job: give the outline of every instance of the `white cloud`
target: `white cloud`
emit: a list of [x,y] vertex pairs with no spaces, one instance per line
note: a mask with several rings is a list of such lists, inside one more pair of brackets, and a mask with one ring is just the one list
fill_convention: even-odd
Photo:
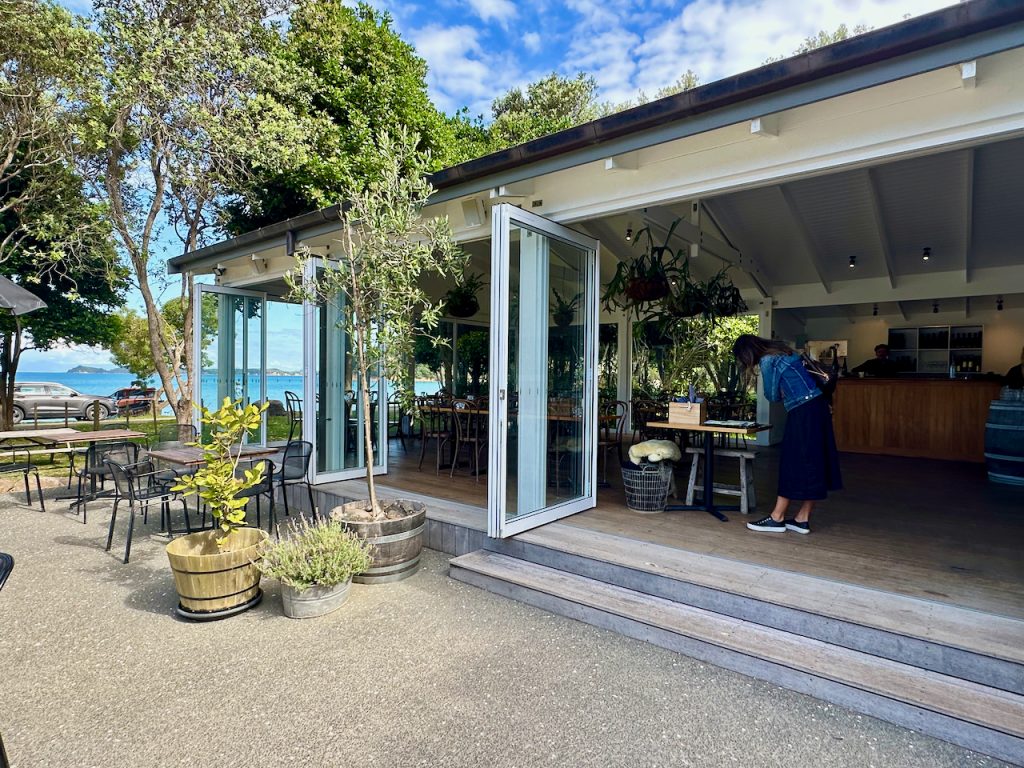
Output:
[[516,5],[510,0],[467,0],[467,5],[485,22],[496,21],[505,28],[509,22],[516,14]]
[[540,52],[542,40],[540,34],[536,32],[528,32],[522,35],[522,42],[525,48],[532,53]]

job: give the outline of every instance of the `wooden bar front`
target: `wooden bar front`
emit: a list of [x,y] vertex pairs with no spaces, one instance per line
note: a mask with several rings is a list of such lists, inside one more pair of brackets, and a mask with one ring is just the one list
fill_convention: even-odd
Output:
[[834,423],[838,450],[851,452],[978,462],[984,462],[985,425],[991,400],[998,399],[999,383],[988,381],[905,379],[849,379],[841,379],[834,398]]

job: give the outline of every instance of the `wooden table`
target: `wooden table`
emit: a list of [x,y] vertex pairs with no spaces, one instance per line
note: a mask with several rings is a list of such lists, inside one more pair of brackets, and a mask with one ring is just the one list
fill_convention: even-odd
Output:
[[[182,446],[184,447],[152,450],[148,452],[148,456],[174,464],[191,467],[198,467],[205,463],[205,455],[203,449],[191,446]],[[256,459],[271,456],[280,452],[280,447],[256,446],[242,446],[241,453],[242,460]]]
[[772,425],[756,424],[750,427],[737,427],[709,424],[684,424],[667,422],[648,422],[647,427],[707,433],[704,440],[703,496],[699,504],[687,505],[666,505],[667,511],[689,510],[702,510],[726,523],[729,519],[718,510],[739,510],[739,505],[715,505],[714,500],[713,470],[714,458],[714,434],[730,434],[746,436],[752,436],[759,432],[769,430]]

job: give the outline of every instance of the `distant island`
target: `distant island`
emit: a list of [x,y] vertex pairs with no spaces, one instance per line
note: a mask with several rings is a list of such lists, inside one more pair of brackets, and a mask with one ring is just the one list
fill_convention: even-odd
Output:
[[119,368],[105,368],[83,365],[79,365],[67,370],[67,373],[94,374],[106,373],[115,374],[130,374],[130,372],[125,369]]

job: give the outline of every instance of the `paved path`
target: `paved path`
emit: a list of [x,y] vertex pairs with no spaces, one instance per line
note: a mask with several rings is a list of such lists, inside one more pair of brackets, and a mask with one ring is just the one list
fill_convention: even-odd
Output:
[[730,672],[495,596],[448,579],[445,557],[428,551],[421,573],[402,583],[378,587],[355,586],[349,603],[334,615],[308,622],[283,618],[276,586],[270,583],[263,605],[245,615],[204,626],[173,619],[174,594],[161,539],[152,521],[137,537],[129,566],[119,563],[124,534],[115,535],[115,552],[102,551],[109,507],[91,503],[88,527],[55,502],[45,514],[0,496],[0,549],[14,554],[17,566],[0,596],[0,726],[14,768],[214,766],[503,767],[671,766],[890,767],[996,766],[1002,764],[933,739]]

